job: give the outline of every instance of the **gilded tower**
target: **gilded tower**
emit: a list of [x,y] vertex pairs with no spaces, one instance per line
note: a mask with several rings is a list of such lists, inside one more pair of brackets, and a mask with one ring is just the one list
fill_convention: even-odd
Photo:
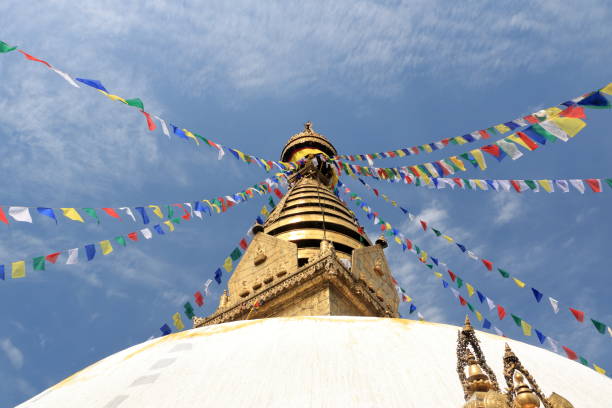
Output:
[[318,156],[332,157],[337,154],[335,147],[324,136],[312,130],[312,124],[307,122],[303,131],[292,136],[282,150],[281,160],[287,162],[300,162],[299,167],[288,176],[289,190],[263,225],[256,224],[253,228],[254,238],[228,282],[228,290],[222,295],[217,310],[206,318],[193,318],[195,327],[231,321],[270,317],[333,315],[397,317],[399,300],[384,252],[387,244],[383,237],[372,244],[350,210],[333,192],[337,179],[335,171],[327,162],[319,160]]

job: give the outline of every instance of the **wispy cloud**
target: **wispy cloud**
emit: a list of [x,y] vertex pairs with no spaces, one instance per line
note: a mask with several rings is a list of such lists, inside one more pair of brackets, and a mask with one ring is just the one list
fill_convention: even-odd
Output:
[[498,225],[503,225],[511,221],[520,214],[523,208],[521,199],[516,194],[510,193],[500,193],[493,195],[491,200],[497,214],[494,219],[494,222]]
[[19,348],[15,346],[9,338],[0,339],[0,348],[5,354],[8,359],[11,363],[16,369],[20,369],[23,367],[24,359],[23,354]]

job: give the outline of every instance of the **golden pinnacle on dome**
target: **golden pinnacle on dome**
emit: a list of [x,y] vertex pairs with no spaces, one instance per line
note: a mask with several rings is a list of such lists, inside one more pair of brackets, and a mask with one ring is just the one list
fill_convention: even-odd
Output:
[[468,315],[466,315],[463,328],[462,330],[465,331],[474,331],[474,330],[472,326]]
[[524,383],[524,377],[520,372],[515,374],[515,379],[517,383],[515,387],[516,396],[514,405],[518,408],[536,408],[540,406],[540,400],[531,389],[528,385]]
[[511,349],[508,344],[509,343],[505,343],[505,350],[503,358],[505,360],[513,358],[516,359],[516,356]]

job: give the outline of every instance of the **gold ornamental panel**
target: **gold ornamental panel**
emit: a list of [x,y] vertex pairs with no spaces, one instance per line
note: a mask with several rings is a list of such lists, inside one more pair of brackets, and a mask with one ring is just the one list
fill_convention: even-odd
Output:
[[[324,233],[322,229],[300,229],[302,230],[288,231],[275,236],[281,239],[290,241],[307,240],[324,240]],[[363,247],[363,244],[343,234],[332,231],[326,231],[326,239],[335,242],[354,248]]]
[[302,222],[313,221],[318,222],[322,222],[324,219],[326,224],[335,224],[343,226],[352,231],[358,234],[358,228],[354,224],[347,222],[341,218],[330,216],[327,213],[324,218],[320,215],[322,214],[300,214],[285,218],[284,218],[275,222],[271,224],[266,227],[266,233],[273,233],[275,229],[285,226]]
[[[280,215],[281,217],[294,215],[301,214],[305,212],[315,211],[320,214],[321,209],[318,204],[314,204],[307,207],[303,207],[288,209],[284,209]],[[353,219],[349,217],[343,212],[336,211],[336,210],[324,207],[325,217],[332,216],[340,218],[344,220],[353,224]]]

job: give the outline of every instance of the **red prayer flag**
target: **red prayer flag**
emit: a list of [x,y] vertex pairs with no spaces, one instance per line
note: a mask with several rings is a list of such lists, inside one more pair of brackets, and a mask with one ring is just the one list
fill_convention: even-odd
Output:
[[408,150],[411,150],[413,154],[419,154],[420,152],[418,148],[419,147],[413,147]]
[[445,145],[443,146],[448,146],[448,145],[450,142],[450,138],[444,138],[446,139],[442,139],[441,142]]
[[393,158],[397,156],[396,155],[395,152],[390,151],[386,153],[388,154],[386,155],[388,155]]
[[485,267],[490,271],[492,271],[493,266],[492,262],[489,261],[485,259],[480,258]]
[[579,106],[571,106],[566,109],[561,112],[560,111],[560,116],[565,117],[584,119],[586,118],[586,116],[584,112],[584,108]]
[[412,249],[412,244],[410,240],[408,239],[406,239],[407,248],[410,250]]
[[524,133],[520,131],[516,133],[523,142],[532,150],[536,150],[539,146],[537,143]]
[[487,130],[479,130],[478,133],[480,133],[482,137],[482,139],[489,139],[490,137],[490,135],[485,131]]
[[420,220],[420,223],[424,231],[428,230],[427,229],[427,223],[424,221]]
[[194,298],[197,305],[201,307],[204,303],[204,299],[203,296],[200,291],[196,291],[194,295]]
[[275,187],[274,192],[277,197],[277,198],[282,199],[283,197],[283,195],[281,191],[277,188],[276,189]]
[[450,175],[451,174],[448,169],[444,166],[443,166],[441,161],[438,161],[435,163],[439,164],[443,171],[443,175],[446,176]]
[[570,307],[569,309],[576,319],[578,321],[582,323],[583,321],[584,323],[584,312],[574,309]]
[[459,178],[453,178],[453,180],[459,187],[463,187],[463,184],[461,179]]
[[506,316],[506,312],[505,310],[501,305],[497,305],[498,316],[500,320],[504,320],[502,319]]
[[153,131],[156,129],[156,125],[149,113],[145,112],[144,110],[140,110],[140,111],[146,118],[147,123],[149,131]]
[[521,188],[518,182],[514,180],[510,180],[511,184],[516,191],[520,193],[521,192]]
[[54,264],[55,264],[58,258],[61,253],[59,252],[54,253],[50,254],[45,257],[46,260]]
[[459,296],[459,300],[461,305],[464,306],[468,303],[467,302],[462,296]]
[[452,281],[455,282],[456,278],[456,275],[450,270],[448,270],[448,273]]
[[0,221],[5,222],[3,223],[7,224],[9,223],[7,218],[2,208],[0,206]]
[[485,145],[487,146],[482,146],[480,149],[492,155],[496,158],[499,158],[501,154],[500,147],[496,145]]
[[568,358],[572,360],[577,360],[578,358],[577,354],[572,350],[564,346],[562,346],[562,347],[566,353]]
[[373,191],[378,198],[379,194],[379,193],[377,189],[373,188],[372,189]]
[[248,246],[248,245],[245,239],[244,238],[240,240],[239,246],[244,250],[246,250]]
[[598,179],[587,179],[585,180],[589,186],[593,191],[594,192],[602,192],[601,181]]
[[51,68],[51,65],[47,62],[43,60],[37,58],[29,54],[28,54],[21,50],[17,50],[24,55],[26,59],[39,62],[44,64]]
[[112,217],[120,219],[121,218],[113,208],[102,208],[106,213]]
[[536,117],[532,115],[527,115],[529,116],[522,117],[529,123],[534,124],[539,122],[539,121]]
[[137,232],[132,232],[128,234],[127,233],[127,237],[133,241],[138,241],[138,237]]
[[393,284],[397,286],[398,284],[398,283],[395,279],[394,277],[391,277]]

